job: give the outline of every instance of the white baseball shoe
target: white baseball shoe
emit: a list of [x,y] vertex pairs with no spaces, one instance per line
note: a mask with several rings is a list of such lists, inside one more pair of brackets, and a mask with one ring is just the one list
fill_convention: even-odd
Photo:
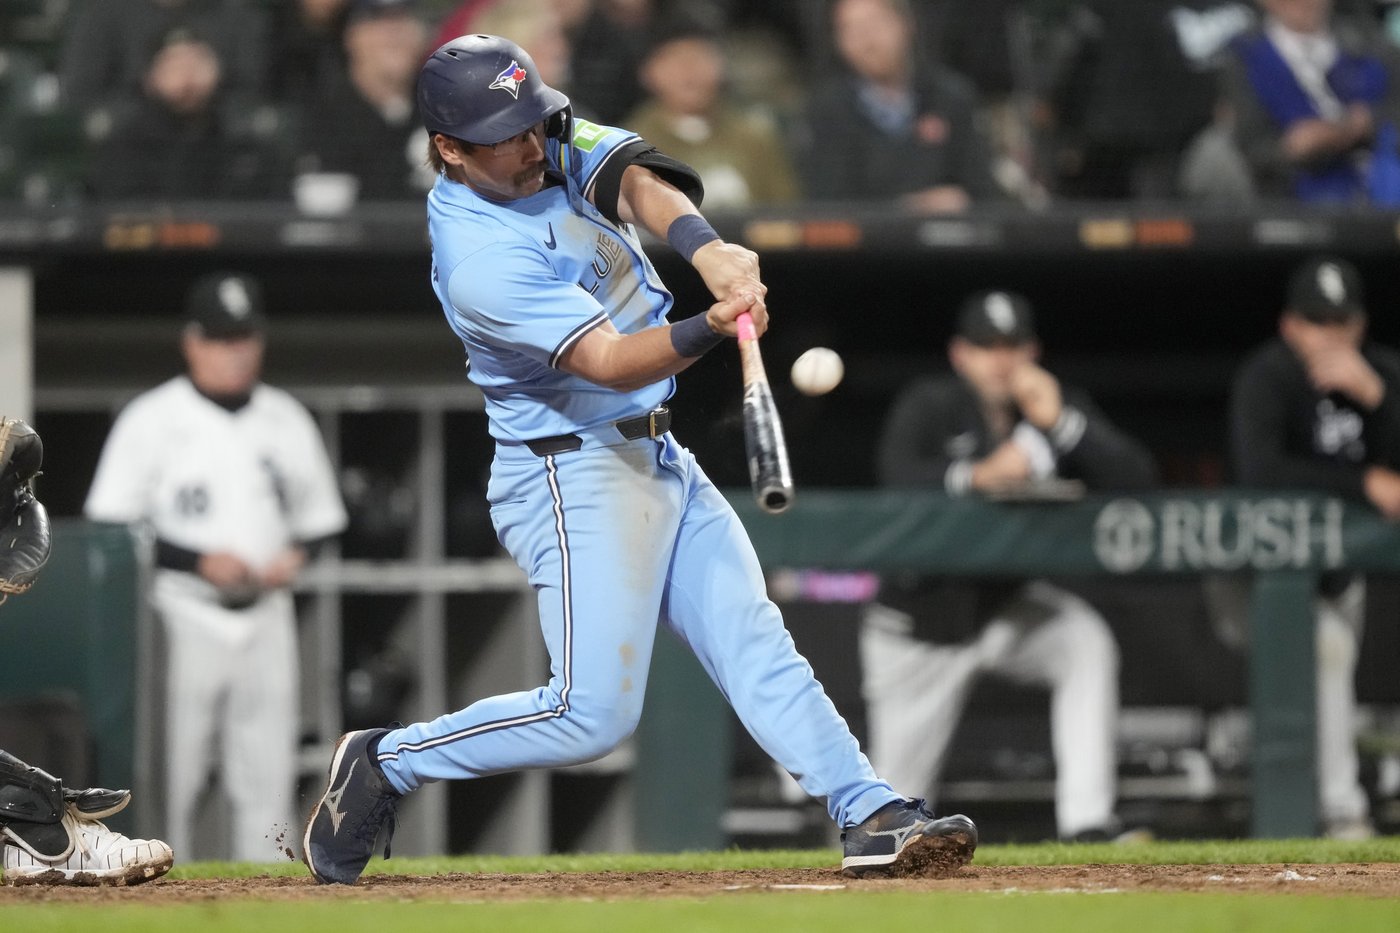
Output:
[[87,886],[122,886],[138,884],[164,875],[174,864],[173,850],[161,840],[131,839],[124,835],[110,830],[100,821],[80,818],[70,806],[61,820],[69,835],[68,851],[55,856],[43,856],[8,829],[0,833],[0,849],[4,849],[0,872],[5,884],[18,885],[33,884]]

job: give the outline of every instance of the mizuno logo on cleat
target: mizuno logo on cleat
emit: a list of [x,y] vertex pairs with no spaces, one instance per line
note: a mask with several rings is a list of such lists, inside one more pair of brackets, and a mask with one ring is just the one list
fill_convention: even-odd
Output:
[[346,788],[349,784],[355,768],[359,763],[358,757],[352,764],[339,788],[327,794],[324,802],[329,811],[333,832],[338,833],[340,825],[346,813],[339,807]]
[[909,836],[923,827],[924,823],[916,822],[906,826],[898,827],[890,830],[869,832],[868,835],[872,837],[887,836],[892,837],[895,843],[895,852],[897,853],[902,850]]

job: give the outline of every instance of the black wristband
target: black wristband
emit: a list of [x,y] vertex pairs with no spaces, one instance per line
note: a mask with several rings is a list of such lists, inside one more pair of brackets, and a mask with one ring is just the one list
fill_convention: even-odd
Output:
[[687,262],[691,261],[695,252],[701,247],[710,242],[719,239],[719,235],[703,217],[697,214],[683,214],[675,219],[669,226],[666,235],[668,242]]
[[673,349],[680,357],[691,358],[699,357],[724,340],[724,335],[717,333],[711,329],[704,314],[699,314],[670,325],[670,338]]
[[194,573],[198,573],[198,564],[201,557],[201,553],[175,544],[163,538],[158,537],[155,542],[154,562],[157,567]]

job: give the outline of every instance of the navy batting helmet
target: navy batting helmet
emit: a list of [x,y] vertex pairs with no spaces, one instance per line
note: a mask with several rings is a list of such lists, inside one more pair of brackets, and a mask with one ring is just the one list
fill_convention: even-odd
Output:
[[[505,38],[486,35],[464,35],[439,47],[422,67],[416,92],[427,132],[440,133],[478,145],[489,145],[506,140],[563,111],[569,106],[569,97],[542,82],[532,58],[517,44]],[[552,136],[562,132],[562,121],[549,126]]]

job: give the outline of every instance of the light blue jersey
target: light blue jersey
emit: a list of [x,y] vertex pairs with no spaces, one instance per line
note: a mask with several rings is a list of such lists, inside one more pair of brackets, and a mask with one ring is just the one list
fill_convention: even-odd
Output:
[[623,335],[663,323],[673,303],[630,225],[612,223],[586,200],[600,169],[620,146],[637,140],[636,134],[575,120],[574,164],[567,173],[559,168],[561,141],[547,141],[554,183],[533,196],[504,203],[485,198],[466,186],[440,177],[428,198],[429,228],[433,244],[433,284],[448,321],[466,348],[470,379],[483,389],[492,436],[506,443],[568,433],[643,414],[671,397],[675,383],[672,378],[626,394],[602,387],[558,369],[559,358],[585,334],[606,319]]
[[[488,492],[494,529],[537,593],[541,630],[551,659],[550,678],[544,685],[484,699],[433,720],[391,730],[378,741],[375,758],[393,788],[403,794],[434,780],[471,778],[528,768],[568,766],[603,756],[628,737],[639,722],[657,624],[668,626],[693,651],[757,741],[813,795],[824,799],[840,826],[858,823],[901,796],[877,776],[789,636],[776,605],[766,597],[763,572],[741,522],[689,453],[668,431],[622,434],[612,422],[636,418],[671,397],[674,378],[628,392],[601,387],[557,368],[562,355],[592,329],[609,320],[623,335],[662,325],[673,303],[629,227],[609,222],[586,199],[600,171],[635,135],[577,120],[571,149],[551,139],[546,150],[558,183],[528,198],[502,203],[485,199],[465,185],[441,178],[428,199],[434,284],[450,324],[467,349],[470,378],[483,389],[496,446]],[[574,433],[575,447],[523,443]]]

